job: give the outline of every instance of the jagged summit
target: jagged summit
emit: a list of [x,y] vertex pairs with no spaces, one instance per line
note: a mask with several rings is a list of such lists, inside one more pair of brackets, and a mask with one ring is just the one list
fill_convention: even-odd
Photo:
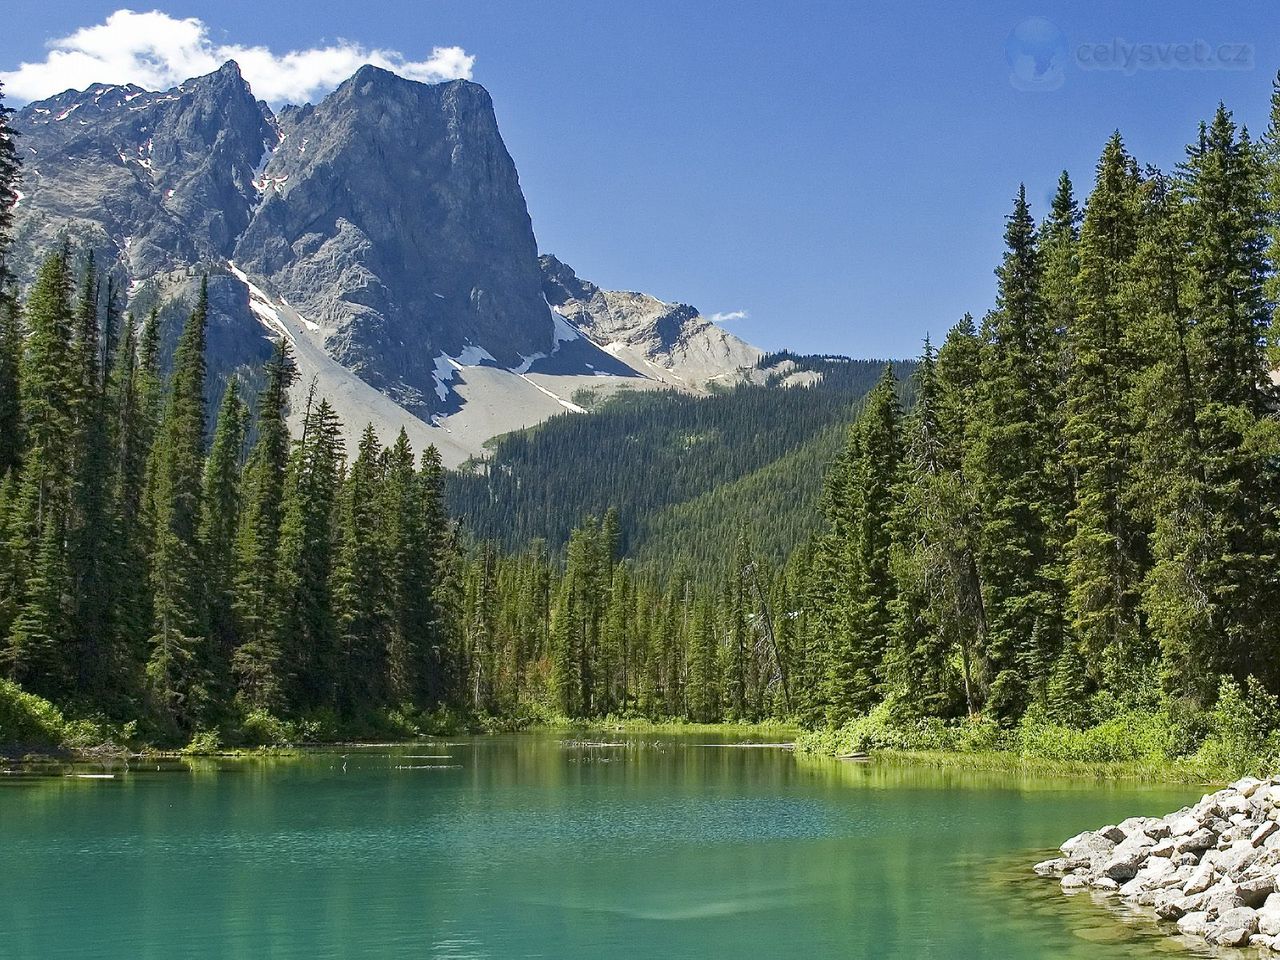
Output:
[[597,396],[620,386],[672,385],[694,390],[754,363],[760,352],[704,320],[694,308],[638,294],[602,291],[553,258],[540,258],[516,167],[502,139],[488,91],[469,80],[424,84],[366,64],[319,103],[273,110],[258,100],[234,61],[162,92],[129,85],[98,84],[27,105],[14,118],[25,170],[15,222],[15,261],[34,273],[37,257],[67,235],[112,268],[135,313],[170,302],[175,326],[197,275],[211,273],[210,366],[217,378],[257,367],[271,337],[290,337],[306,376],[315,376],[353,432],[371,419],[385,432],[409,423],[420,446],[435,436],[452,463],[476,452],[487,437],[580,407],[571,398],[584,389]]
[[578,277],[573,269],[549,253],[538,258],[543,276],[543,293],[551,307],[578,327],[613,356],[669,382],[696,388],[715,380],[736,377],[740,369],[752,366],[763,356],[763,352],[701,316],[697,308],[687,304],[666,302],[644,293],[632,291],[607,291]]

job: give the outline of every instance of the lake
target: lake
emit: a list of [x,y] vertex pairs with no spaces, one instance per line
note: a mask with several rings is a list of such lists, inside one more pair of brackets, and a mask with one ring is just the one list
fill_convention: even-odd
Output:
[[799,758],[779,748],[735,746],[713,737],[597,734],[612,745],[589,744],[541,733],[323,751],[275,760],[199,760],[114,767],[114,779],[69,778],[67,770],[0,776],[0,956],[7,958],[477,958],[736,958],[1003,958],[1122,958],[1187,955],[1143,918],[1123,917],[1083,895],[1068,898],[1030,873],[1030,865],[1071,834],[1133,815],[1163,814],[1201,796],[1198,787],[1082,781]]

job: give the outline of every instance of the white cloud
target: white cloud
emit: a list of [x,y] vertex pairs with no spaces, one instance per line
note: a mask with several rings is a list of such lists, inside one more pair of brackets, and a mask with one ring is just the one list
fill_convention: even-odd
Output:
[[728,312],[716,312],[708,318],[713,323],[718,324],[740,320],[747,319],[749,315],[746,310],[736,310]]
[[207,25],[198,18],[177,19],[159,10],[141,13],[121,8],[102,23],[47,42],[48,54],[42,62],[22,63],[16,70],[0,73],[7,97],[18,103],[39,99],[70,89],[81,89],[97,82],[120,84],[133,83],[148,89],[166,89],[189,78],[212,72],[228,59],[235,59],[258,97],[273,103],[309,101],[328,91],[368,62],[410,79],[428,82],[471,77],[475,58],[459,46],[435,47],[424,60],[412,61],[396,50],[370,49],[354,42],[340,39],[326,46],[278,53],[266,47],[213,43]]

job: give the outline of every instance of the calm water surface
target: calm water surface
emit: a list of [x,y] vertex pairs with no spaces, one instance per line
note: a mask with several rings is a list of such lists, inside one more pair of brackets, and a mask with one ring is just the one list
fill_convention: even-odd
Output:
[[1142,919],[1120,917],[1082,895],[1068,899],[1027,872],[1040,853],[1075,832],[1133,815],[1164,813],[1200,796],[1197,787],[1118,785],[799,759],[780,749],[709,745],[706,737],[607,736],[616,746],[585,746],[540,734],[319,753],[280,761],[206,761],[116,772],[111,780],[10,774],[0,777],[0,955],[9,958],[532,958],[735,958],[741,960],[856,958],[1123,958],[1189,955]]

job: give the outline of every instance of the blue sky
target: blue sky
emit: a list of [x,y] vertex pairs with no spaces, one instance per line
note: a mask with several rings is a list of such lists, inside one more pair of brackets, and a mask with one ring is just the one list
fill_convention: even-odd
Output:
[[[475,2],[471,0],[310,0],[305,5],[243,0],[156,3],[169,16],[203,20],[211,43],[287,51],[331,46],[339,38],[429,64],[433,47],[462,47],[473,78],[492,92],[505,140],[519,168],[539,244],[603,287],[638,289],[695,304],[706,314],[746,311],[731,329],[762,346],[879,357],[915,354],[926,331],[938,338],[965,309],[979,314],[992,304],[1003,219],[1020,179],[1041,213],[1062,167],[1084,188],[1107,134],[1118,127],[1140,160],[1170,169],[1220,98],[1259,134],[1265,125],[1272,76],[1280,65],[1280,24],[1271,5],[1175,1],[1154,5],[1103,3],[759,3],[746,0]],[[93,0],[8,0],[0,40],[0,71],[45,59],[47,41],[102,22],[123,4]],[[1127,70],[1098,62],[1124,56],[1132,43],[1148,44],[1144,61]],[[1039,70],[1032,59],[1009,61],[1007,53],[1054,55]]]

